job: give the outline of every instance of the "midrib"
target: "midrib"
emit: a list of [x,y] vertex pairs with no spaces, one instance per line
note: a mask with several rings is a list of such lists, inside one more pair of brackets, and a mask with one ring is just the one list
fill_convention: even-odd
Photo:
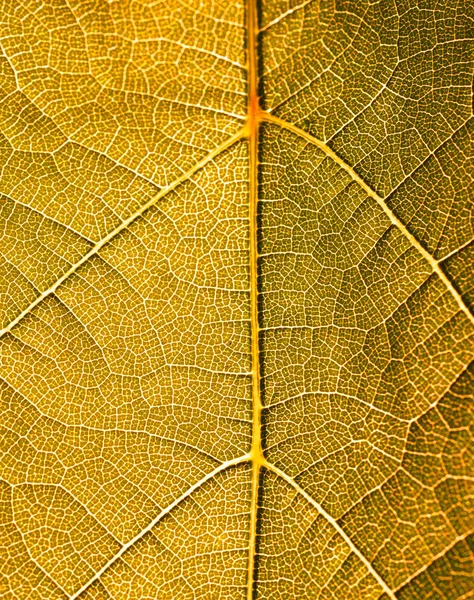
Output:
[[258,89],[257,33],[258,29],[256,0],[248,0],[247,9],[248,87],[248,108],[245,129],[249,145],[249,238],[250,278],[250,303],[252,382],[252,442],[250,454],[250,458],[252,465],[252,475],[248,567],[247,590],[247,600],[253,600],[258,508],[258,499],[260,470],[264,461],[261,442],[261,413],[259,339],[258,308],[258,236],[257,212],[258,206],[258,137],[260,117]]

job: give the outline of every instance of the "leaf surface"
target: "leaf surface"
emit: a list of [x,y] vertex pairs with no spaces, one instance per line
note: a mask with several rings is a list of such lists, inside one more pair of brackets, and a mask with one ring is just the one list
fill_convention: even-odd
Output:
[[285,0],[255,2],[44,1],[1,1],[0,153],[1,157],[0,370],[1,433],[0,438],[0,594],[9,599],[131,600],[141,598],[384,599],[467,598],[473,596],[472,415],[474,385],[472,109],[473,11],[466,2]]

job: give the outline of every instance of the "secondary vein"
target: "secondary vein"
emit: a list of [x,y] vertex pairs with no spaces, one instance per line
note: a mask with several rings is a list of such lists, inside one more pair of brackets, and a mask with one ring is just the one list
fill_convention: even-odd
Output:
[[243,128],[210,153],[190,169],[153,197],[125,220],[94,246],[78,261],[70,267],[70,269],[57,279],[54,284],[40,294],[34,301],[6,326],[0,330],[0,338],[7,333],[48,296],[55,292],[58,287],[92,257],[98,253],[103,247],[125,229],[158,201],[182,183],[183,183],[222,152],[244,137],[247,128]]
[[273,472],[289,484],[311,504],[315,507],[320,514],[329,522],[344,540],[351,550],[366,567],[368,571],[377,582],[388,597],[392,600],[397,600],[394,591],[388,585],[371,563],[359,549],[355,545],[351,539],[340,525],[337,520],[324,510],[324,508],[318,503],[291,477],[271,463],[265,461],[264,466],[269,470]]
[[261,117],[264,121],[276,124],[283,128],[308,141],[319,148],[325,153],[344,170],[348,173],[355,182],[365,191],[367,195],[374,199],[390,220],[393,225],[399,229],[430,265],[434,273],[436,273],[457,303],[460,309],[466,316],[473,326],[474,324],[474,316],[467,306],[459,293],[442,269],[439,262],[431,255],[396,216],[386,203],[385,199],[380,196],[357,174],[355,170],[333,151],[327,144],[294,125],[271,114],[267,113],[262,113]]
[[155,525],[165,517],[171,510],[177,506],[186,498],[199,488],[218,474],[228,468],[234,466],[244,463],[249,459],[248,454],[225,462],[206,475],[200,480],[191,486],[180,496],[164,509],[142,530],[133,538],[123,545],[120,550],[105,563],[100,570],[95,573],[82,587],[69,597],[69,600],[76,600],[97,580],[114,564],[120,559],[122,555],[147,533],[151,531]]

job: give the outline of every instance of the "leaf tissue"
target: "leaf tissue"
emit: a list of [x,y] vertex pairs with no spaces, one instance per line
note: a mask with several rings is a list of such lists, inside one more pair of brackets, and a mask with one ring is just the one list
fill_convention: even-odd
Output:
[[0,597],[10,600],[304,600],[460,600],[474,597],[474,410],[474,120],[473,116],[474,6],[471,0],[31,0],[0,0]]

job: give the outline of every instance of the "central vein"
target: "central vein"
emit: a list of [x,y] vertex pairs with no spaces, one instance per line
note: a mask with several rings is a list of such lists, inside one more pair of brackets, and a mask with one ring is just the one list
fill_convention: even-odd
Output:
[[253,402],[252,431],[252,443],[250,455],[252,463],[252,479],[248,576],[247,600],[253,600],[254,577],[259,483],[260,469],[264,461],[261,442],[261,426],[260,367],[259,344],[258,303],[258,242],[257,237],[258,171],[258,135],[259,123],[257,42],[257,19],[256,0],[248,0],[247,10],[248,92],[248,108],[246,128],[249,142],[249,190],[250,276],[250,303],[252,362],[252,398]]

